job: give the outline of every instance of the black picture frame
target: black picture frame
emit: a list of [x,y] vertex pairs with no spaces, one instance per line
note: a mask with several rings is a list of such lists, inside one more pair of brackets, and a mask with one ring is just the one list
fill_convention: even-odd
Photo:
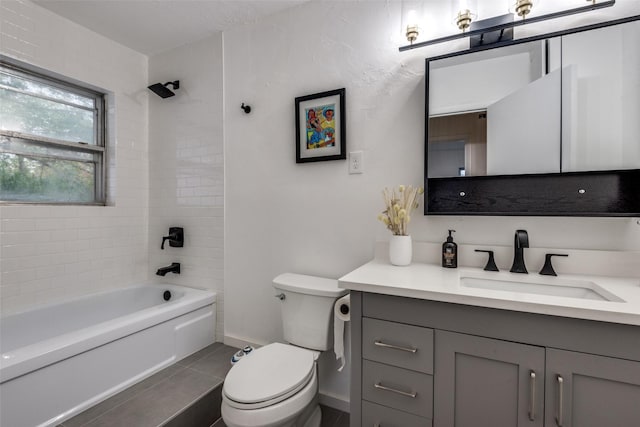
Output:
[[296,148],[296,163],[302,163],[346,159],[346,129],[345,88],[332,90],[303,96],[295,98]]

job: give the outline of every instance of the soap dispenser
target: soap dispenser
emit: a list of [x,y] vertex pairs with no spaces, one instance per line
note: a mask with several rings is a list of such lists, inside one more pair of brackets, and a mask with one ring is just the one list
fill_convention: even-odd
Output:
[[452,234],[456,230],[448,230],[449,234],[446,240],[442,246],[442,267],[449,268],[457,268],[457,244],[453,240]]

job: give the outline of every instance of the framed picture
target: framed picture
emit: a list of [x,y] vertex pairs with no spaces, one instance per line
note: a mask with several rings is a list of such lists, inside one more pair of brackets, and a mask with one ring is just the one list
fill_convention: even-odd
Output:
[[345,88],[339,89],[295,98],[296,140],[296,163],[346,159],[345,103]]

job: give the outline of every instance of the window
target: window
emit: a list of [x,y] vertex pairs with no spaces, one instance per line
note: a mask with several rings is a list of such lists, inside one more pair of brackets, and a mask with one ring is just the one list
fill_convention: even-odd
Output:
[[105,98],[104,94],[5,62],[0,60],[0,202],[24,203],[103,204],[105,200]]

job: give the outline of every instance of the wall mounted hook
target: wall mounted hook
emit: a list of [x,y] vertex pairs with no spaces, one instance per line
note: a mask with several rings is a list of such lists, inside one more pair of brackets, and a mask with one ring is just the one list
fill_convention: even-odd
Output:
[[248,105],[244,105],[246,104],[242,103],[241,107],[246,114],[249,114],[251,111],[251,107]]

